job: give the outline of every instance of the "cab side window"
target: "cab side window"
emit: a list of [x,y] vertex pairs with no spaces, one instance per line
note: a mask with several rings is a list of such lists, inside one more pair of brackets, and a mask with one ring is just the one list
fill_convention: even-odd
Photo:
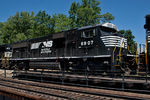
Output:
[[91,29],[89,30],[85,30],[81,32],[81,37],[84,38],[93,38],[94,37],[96,33],[95,29]]

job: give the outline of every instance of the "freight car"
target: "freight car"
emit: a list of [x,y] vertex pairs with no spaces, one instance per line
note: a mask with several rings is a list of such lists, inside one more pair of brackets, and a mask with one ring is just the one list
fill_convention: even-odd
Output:
[[114,24],[108,23],[103,23],[105,24],[100,24],[93,26],[87,26],[75,29],[60,32],[52,34],[38,38],[21,41],[11,44],[10,56],[8,56],[9,58],[9,67],[11,68],[26,69],[26,70],[31,68],[34,69],[39,69],[37,68],[43,69],[47,68],[48,69],[56,69],[68,71],[68,70],[72,71],[81,70],[95,71],[108,72],[118,72],[127,71],[128,67],[124,62],[126,61],[127,55],[127,39],[125,38],[121,35],[117,33],[118,29],[117,28]]

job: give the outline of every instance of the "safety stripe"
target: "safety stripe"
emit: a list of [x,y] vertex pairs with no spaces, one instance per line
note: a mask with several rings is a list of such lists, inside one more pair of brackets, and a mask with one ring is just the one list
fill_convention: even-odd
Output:
[[147,36],[148,43],[150,43],[150,36]]
[[[127,39],[123,38],[124,37],[114,36],[102,36],[104,37],[100,37],[107,48],[108,47],[115,47],[115,43],[116,45],[116,47],[122,47],[127,49]],[[124,43],[123,44],[123,45],[120,44]],[[117,40],[117,44],[116,42]]]
[[[44,57],[30,58],[20,58],[14,59],[16,58],[11,58],[8,60],[40,60],[53,59],[60,59],[67,58],[65,59],[78,58],[93,58],[106,57],[111,57],[111,55],[99,55],[95,56],[79,56],[65,57]],[[1,58],[0,60],[2,60]]]

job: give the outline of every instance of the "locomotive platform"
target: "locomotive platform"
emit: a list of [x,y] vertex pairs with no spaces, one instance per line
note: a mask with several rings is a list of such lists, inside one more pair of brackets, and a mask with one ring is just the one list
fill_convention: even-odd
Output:
[[90,75],[84,74],[86,75],[80,75],[64,73],[54,72],[56,73],[50,72],[51,73],[39,71],[33,72],[35,71],[17,71],[12,73],[14,74],[13,77],[16,78],[25,79],[30,80],[46,82],[54,82],[66,84],[77,84],[93,86],[114,87],[113,88],[131,89],[140,89],[149,90],[150,88],[150,77],[136,77],[128,78],[129,76],[114,77],[98,75],[99,76]]

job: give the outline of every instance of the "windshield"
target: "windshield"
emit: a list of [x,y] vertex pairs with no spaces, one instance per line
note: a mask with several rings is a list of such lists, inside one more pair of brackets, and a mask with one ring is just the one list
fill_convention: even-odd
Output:
[[100,28],[102,33],[107,34],[113,34],[117,32],[113,29],[105,27],[102,27]]

